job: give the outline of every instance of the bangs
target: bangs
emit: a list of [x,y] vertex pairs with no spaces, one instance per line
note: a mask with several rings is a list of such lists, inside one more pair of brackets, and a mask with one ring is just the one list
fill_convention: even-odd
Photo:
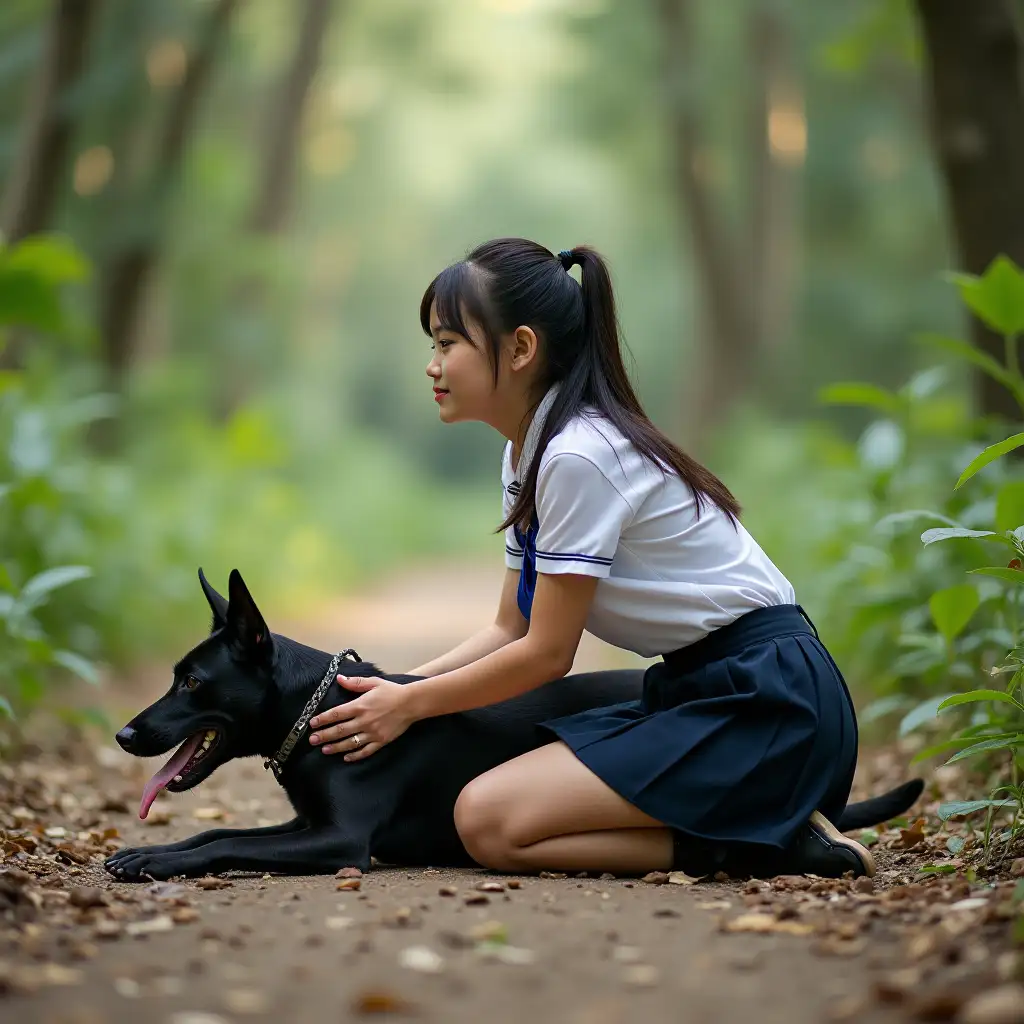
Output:
[[466,322],[466,315],[478,324],[490,339],[492,333],[486,313],[484,296],[480,284],[481,271],[463,261],[452,265],[441,272],[428,287],[421,300],[420,313],[421,327],[425,334],[431,335],[430,313],[432,305],[436,304],[436,312],[440,328],[460,334],[473,344]]

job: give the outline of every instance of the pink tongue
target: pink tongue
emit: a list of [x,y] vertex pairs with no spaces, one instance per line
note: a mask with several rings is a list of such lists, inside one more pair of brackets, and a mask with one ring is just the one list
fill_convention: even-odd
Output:
[[203,738],[204,734],[201,730],[185,741],[168,761],[146,784],[143,791],[139,812],[139,819],[145,819],[158,793],[178,774],[198,748]]

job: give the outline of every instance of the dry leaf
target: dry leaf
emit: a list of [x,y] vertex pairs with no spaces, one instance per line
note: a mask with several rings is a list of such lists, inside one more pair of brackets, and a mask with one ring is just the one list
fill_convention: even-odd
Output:
[[763,934],[776,933],[795,935],[807,935],[813,933],[814,929],[811,925],[789,920],[779,920],[772,915],[757,913],[742,915],[730,921],[723,923],[721,930],[734,933],[739,932],[750,932]]
[[217,890],[232,887],[233,883],[229,880],[213,876],[205,876],[195,881],[198,888],[205,890]]
[[899,845],[904,849],[909,849],[915,847],[925,840],[924,827],[926,823],[924,818],[918,818],[909,829],[899,829],[900,836]]

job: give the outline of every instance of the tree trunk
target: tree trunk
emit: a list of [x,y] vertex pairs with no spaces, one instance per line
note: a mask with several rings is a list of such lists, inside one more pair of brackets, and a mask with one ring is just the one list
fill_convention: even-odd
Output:
[[249,229],[262,235],[279,233],[286,227],[291,212],[299,144],[306,100],[319,65],[322,40],[331,16],[332,0],[305,0],[305,10],[292,58],[280,87],[269,123],[263,150],[261,183],[249,217]]
[[[290,61],[277,88],[263,141],[260,180],[246,223],[251,235],[264,238],[282,234],[290,224],[296,190],[297,168],[304,114],[310,90],[319,67],[322,43],[333,12],[334,0],[305,0],[304,12]],[[228,306],[230,314],[255,327],[255,332],[225,330],[221,349],[224,365],[220,373],[215,413],[219,419],[226,419],[248,398],[258,378],[259,370],[254,351],[242,352],[236,336],[242,335],[245,343],[251,346],[254,332],[258,339],[269,334],[267,290],[258,272],[241,276],[234,286]]]
[[[1003,253],[1024,266],[1024,84],[1022,80],[1022,40],[1009,0],[914,0],[924,43],[933,140],[946,190],[961,267],[972,274],[981,274],[996,255]],[[985,374],[975,380],[980,412],[1019,421],[1021,412],[1008,392]],[[974,344],[1002,363],[1005,357],[1003,340],[973,317],[971,327]]]
[[665,46],[664,83],[680,216],[684,219],[696,267],[700,311],[699,330],[702,370],[686,404],[689,420],[682,432],[694,447],[725,416],[753,380],[763,348],[778,338],[787,320],[792,291],[794,239],[792,199],[794,168],[780,162],[771,147],[768,128],[773,98],[788,82],[789,55],[784,23],[762,0],[758,0],[750,22],[750,47],[754,74],[748,101],[751,113],[751,172],[745,206],[750,219],[749,230],[734,236],[712,183],[701,172],[702,156],[707,154],[700,103],[693,80],[696,50],[691,0],[658,0]]
[[134,338],[145,291],[159,260],[160,248],[163,242],[164,216],[173,186],[179,177],[189,136],[194,129],[202,96],[208,84],[222,39],[227,32],[237,0],[219,0],[208,19],[203,36],[190,61],[184,80],[173,98],[157,149],[154,177],[136,209],[139,217],[146,216],[154,226],[142,237],[136,237],[113,255],[104,270],[99,299],[99,319],[108,368],[114,385],[121,388],[131,361]]
[[46,43],[28,114],[24,140],[4,197],[0,226],[7,242],[14,243],[26,236],[46,229],[49,225],[67,163],[67,154],[73,130],[73,120],[67,108],[67,94],[81,76],[89,39],[99,5],[99,0],[56,0],[49,23]]

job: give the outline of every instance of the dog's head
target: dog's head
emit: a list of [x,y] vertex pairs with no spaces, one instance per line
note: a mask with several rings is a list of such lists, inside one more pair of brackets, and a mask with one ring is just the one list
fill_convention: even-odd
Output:
[[134,718],[117,733],[116,739],[127,752],[140,757],[158,756],[177,746],[175,753],[144,787],[139,814],[143,819],[162,788],[175,793],[191,789],[206,779],[218,766],[235,757],[257,754],[266,720],[263,713],[267,695],[271,693],[275,642],[237,569],[229,576],[229,600],[213,589],[199,569],[199,579],[213,615],[210,635],[174,665],[173,683],[166,694]]

